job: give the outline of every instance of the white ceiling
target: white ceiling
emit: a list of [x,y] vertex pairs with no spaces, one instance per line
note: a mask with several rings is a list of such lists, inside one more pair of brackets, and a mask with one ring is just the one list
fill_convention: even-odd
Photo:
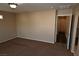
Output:
[[26,12],[35,11],[47,9],[51,9],[51,7],[53,7],[57,9],[71,8],[73,8],[79,5],[79,4],[75,3],[76,4],[72,3],[25,3],[19,4],[17,8],[15,9],[11,9],[8,4],[9,3],[0,3],[0,10],[3,11],[16,12]]

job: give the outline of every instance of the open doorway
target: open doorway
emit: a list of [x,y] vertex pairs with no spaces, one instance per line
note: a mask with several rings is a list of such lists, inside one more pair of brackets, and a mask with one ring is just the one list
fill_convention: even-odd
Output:
[[67,44],[67,42],[69,34],[69,30],[71,21],[70,20],[70,16],[57,16],[57,37],[56,42],[63,43],[63,44]]

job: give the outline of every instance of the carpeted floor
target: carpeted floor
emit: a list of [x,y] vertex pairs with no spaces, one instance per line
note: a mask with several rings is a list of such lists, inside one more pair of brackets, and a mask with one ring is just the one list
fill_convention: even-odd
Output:
[[57,37],[57,42],[63,43],[66,44],[67,43],[67,39],[66,38],[65,33],[61,32],[58,32]]
[[32,40],[20,38],[17,38],[13,39],[3,43],[0,43],[0,56],[73,56],[73,55],[70,51],[66,49],[66,45],[64,44],[59,43],[53,44],[46,43]]

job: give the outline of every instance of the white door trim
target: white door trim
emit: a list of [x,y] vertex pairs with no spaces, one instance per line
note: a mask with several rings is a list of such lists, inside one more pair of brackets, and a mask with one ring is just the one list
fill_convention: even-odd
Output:
[[54,32],[55,36],[54,42],[56,43],[57,39],[57,26],[58,16],[56,16],[55,25],[55,34]]
[[75,15],[74,24],[73,28],[74,26],[73,30],[72,37],[71,49],[71,52],[74,53],[75,53],[75,49],[74,51],[75,47],[75,41],[77,28],[78,20],[78,15]]
[[[56,26],[55,30],[56,30],[55,34],[56,36],[54,37],[57,37],[57,26],[58,16],[69,16],[70,18],[70,26],[69,27],[71,28],[71,26],[72,14],[66,14],[68,15],[63,14],[65,15],[57,15],[57,17],[55,23],[56,23],[55,28]],[[69,42],[70,36],[67,41],[68,43],[67,44],[67,49],[69,49],[69,44],[68,40]],[[70,35],[70,31],[71,29],[69,29],[69,33]],[[58,39],[53,40],[56,42],[57,40]]]
[[69,33],[68,31],[67,42],[67,49],[69,49],[70,38],[71,26],[72,19],[72,15],[71,14],[70,19],[69,23],[70,21],[69,26],[69,31],[68,29]]

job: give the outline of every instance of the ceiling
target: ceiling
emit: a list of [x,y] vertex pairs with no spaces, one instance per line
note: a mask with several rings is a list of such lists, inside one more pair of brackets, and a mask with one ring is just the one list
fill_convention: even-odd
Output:
[[67,8],[65,9],[71,8],[75,8],[73,7],[79,6],[79,4],[77,3],[20,3],[22,4],[18,3],[16,4],[19,4],[17,8],[15,9],[11,9],[8,4],[9,3],[0,3],[0,10],[2,11],[15,12],[28,12],[42,10],[54,8],[59,9],[64,9]]

